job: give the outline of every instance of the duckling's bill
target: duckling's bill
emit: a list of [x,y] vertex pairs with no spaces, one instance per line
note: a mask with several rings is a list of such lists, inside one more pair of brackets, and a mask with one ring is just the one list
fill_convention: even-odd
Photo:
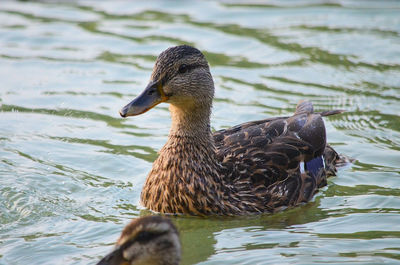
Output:
[[128,104],[121,109],[119,113],[123,117],[139,115],[147,111],[160,103],[168,100],[168,98],[165,94],[163,90],[162,83],[161,81],[151,81],[148,85],[144,91],[136,98]]

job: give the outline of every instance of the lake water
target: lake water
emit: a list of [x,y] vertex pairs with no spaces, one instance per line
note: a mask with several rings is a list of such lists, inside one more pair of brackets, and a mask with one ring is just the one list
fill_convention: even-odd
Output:
[[225,218],[173,217],[183,243],[183,264],[400,264],[400,1],[270,1],[266,2],[162,1],[84,1],[30,2],[0,1],[0,264],[94,264],[111,249],[121,230],[131,219],[149,213],[138,204],[141,188],[158,150],[164,145],[169,129],[170,119],[167,105],[161,105],[141,116],[124,119],[119,117],[118,110],[142,91],[147,84],[156,56],[167,47],[184,43],[193,45],[203,51],[210,63],[216,86],[212,123],[214,131],[251,120],[292,113],[297,103],[303,99],[313,100],[316,110],[346,109],[346,113],[326,118],[328,141],[340,152],[357,160],[340,170],[309,204],[277,214],[249,217]]

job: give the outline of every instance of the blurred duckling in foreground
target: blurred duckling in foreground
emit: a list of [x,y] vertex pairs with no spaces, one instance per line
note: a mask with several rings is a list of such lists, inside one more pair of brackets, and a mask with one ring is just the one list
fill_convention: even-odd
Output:
[[[164,213],[203,215],[242,215],[274,212],[308,202],[319,189],[326,184],[326,177],[335,174],[336,168],[341,159],[334,149],[326,144],[326,132],[322,117],[343,112],[339,110],[315,112],[311,102],[304,101],[299,103],[294,114],[288,117],[278,117],[244,123],[230,128],[211,133],[210,118],[214,93],[214,84],[207,60],[198,49],[185,45],[168,48],[158,56],[147,88],[135,99],[120,110],[120,115],[124,117],[142,114],[162,102],[167,102],[171,113],[172,123],[167,143],[161,150],[147,178],[141,194],[141,201],[144,206],[154,211]],[[242,91],[244,99],[248,92]]]
[[123,230],[121,235],[116,244],[115,250],[103,258],[97,265],[179,265],[181,254],[181,248],[178,231],[172,222],[168,218],[157,216],[146,216],[131,221]]

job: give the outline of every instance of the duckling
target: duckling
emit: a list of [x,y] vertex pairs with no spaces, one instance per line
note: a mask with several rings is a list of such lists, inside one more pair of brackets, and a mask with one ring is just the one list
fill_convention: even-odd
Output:
[[115,250],[103,258],[97,265],[138,265],[142,264],[151,265],[178,265],[181,257],[181,248],[178,231],[172,222],[168,218],[157,216],[146,216],[131,221],[123,230],[121,235],[116,244]]
[[141,204],[154,211],[164,213],[199,215],[243,215],[275,212],[307,202],[311,199],[318,189],[326,184],[326,176],[335,174],[340,157],[333,148],[326,144],[326,132],[322,117],[343,112],[336,110],[315,113],[311,102],[303,101],[299,103],[294,114],[289,117],[279,117],[249,122],[212,133],[210,127],[210,118],[214,93],[214,83],[206,58],[198,49],[185,45],[167,48],[158,56],[148,86],[139,96],[120,110],[120,116],[125,117],[142,114],[162,102],[168,103],[172,119],[172,123],[167,142],[162,148],[148,175],[141,194]]

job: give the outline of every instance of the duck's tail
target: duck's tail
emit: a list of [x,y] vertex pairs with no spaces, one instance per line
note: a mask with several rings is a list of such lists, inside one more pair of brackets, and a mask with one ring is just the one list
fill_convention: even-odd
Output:
[[316,182],[319,189],[327,184],[327,178],[331,176],[335,176],[337,171],[337,167],[342,167],[354,161],[347,157],[343,155],[339,155],[330,145],[326,145],[323,155],[322,155],[304,163],[304,170],[306,170],[310,176],[314,178]]
[[328,116],[338,114],[340,114],[346,111],[344,110],[332,110],[328,111],[325,111],[317,113],[320,114],[322,116]]
[[313,113],[318,114],[322,116],[328,116],[338,114],[345,112],[345,110],[333,110],[318,112],[314,112],[314,110],[313,105],[311,101],[303,100],[299,102],[296,107],[295,115],[305,113],[309,114]]
[[[318,180],[318,176],[321,169],[325,168],[326,176],[331,176],[336,175],[336,168],[340,167],[352,162],[352,160],[346,156],[340,155],[330,146],[327,144],[321,156],[316,157],[311,160],[304,163],[304,167],[309,173],[312,176]],[[318,112],[314,112],[313,104],[309,101],[300,101],[296,108],[295,115],[306,114],[315,114],[319,115],[323,117],[328,116],[339,114],[345,112],[345,110],[333,110]],[[321,181],[322,184],[325,181]]]
[[354,159],[353,159],[341,154],[338,154],[331,146],[327,144],[325,148],[323,158],[324,156],[325,168],[327,176],[335,176],[338,167],[342,167],[354,162]]
[[[328,176],[332,176],[336,175],[336,168],[338,167],[342,167],[349,164],[354,162],[354,159],[348,157],[342,154],[338,154],[332,147],[327,144],[325,148],[324,155],[325,164],[327,175]],[[346,110],[342,110],[338,109],[339,110],[332,110],[319,112],[318,114],[324,117],[325,116],[329,116],[343,113]]]

